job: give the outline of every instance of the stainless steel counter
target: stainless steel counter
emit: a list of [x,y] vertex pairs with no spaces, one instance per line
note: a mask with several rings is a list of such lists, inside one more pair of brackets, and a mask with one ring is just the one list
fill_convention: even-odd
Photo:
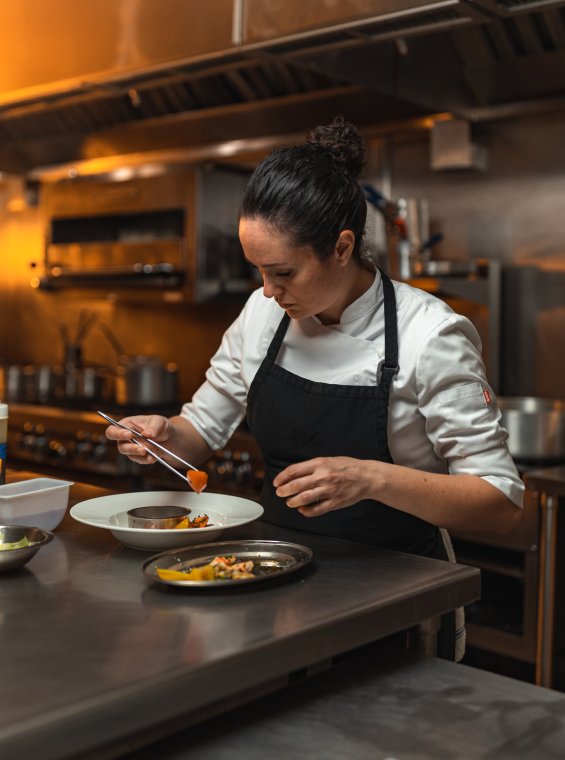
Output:
[[[224,538],[270,538],[292,540],[312,547],[315,557],[313,565],[286,581],[230,590],[186,591],[147,583],[140,566],[147,554],[123,547],[106,531],[79,524],[67,516],[55,533],[55,538],[19,573],[0,576],[0,756],[4,760],[37,756],[47,760],[75,757],[110,758],[268,692],[285,686],[299,673],[314,669],[338,654],[405,629],[478,598],[480,590],[479,570],[333,539],[279,529],[261,522],[224,534]],[[105,493],[93,486],[73,485],[70,504]]]
[[219,731],[218,718],[129,754],[127,760],[272,760],[311,758],[327,760],[490,760],[554,760],[562,757],[565,744],[565,696],[561,693],[463,665],[392,649],[379,644],[360,655],[302,683],[221,716]]

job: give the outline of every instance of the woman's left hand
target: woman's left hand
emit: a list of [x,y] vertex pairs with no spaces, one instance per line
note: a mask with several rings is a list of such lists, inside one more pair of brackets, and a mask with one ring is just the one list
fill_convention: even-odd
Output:
[[291,465],[277,475],[273,482],[277,496],[286,500],[287,507],[296,509],[306,517],[315,517],[328,512],[348,507],[367,497],[369,488],[367,476],[368,463],[362,460],[346,457],[320,457]]

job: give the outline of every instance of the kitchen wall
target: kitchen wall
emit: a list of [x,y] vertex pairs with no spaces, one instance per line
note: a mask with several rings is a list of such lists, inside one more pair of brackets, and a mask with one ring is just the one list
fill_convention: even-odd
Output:
[[[446,236],[434,254],[439,258],[485,257],[546,272],[554,284],[550,303],[544,303],[544,293],[529,308],[527,318],[533,320],[533,355],[530,360],[538,369],[528,380],[529,393],[557,398],[565,397],[565,368],[562,356],[565,339],[565,288],[560,300],[560,289],[565,271],[565,229],[563,223],[565,204],[565,118],[559,113],[474,125],[473,139],[488,148],[487,170],[436,172],[430,168],[429,132],[399,132],[386,139],[372,142],[370,178],[395,197],[428,198],[432,228]],[[42,231],[37,207],[27,205],[20,183],[4,180],[0,185],[0,362],[53,364],[61,360],[62,347],[58,324],[63,321],[76,326],[81,309],[92,309],[113,328],[129,353],[157,354],[165,361],[175,361],[179,366],[182,398],[188,397],[201,382],[209,360],[221,338],[222,333],[239,311],[240,302],[226,302],[192,306],[177,304],[150,306],[84,299],[78,292],[45,293],[30,289],[31,263],[42,260]],[[99,332],[94,329],[84,343],[85,360],[108,365],[115,364],[115,353]],[[484,314],[474,314],[484,324]]]
[[425,197],[429,199],[432,219],[446,237],[438,254],[443,258],[485,257],[515,263],[565,268],[565,233],[562,222],[565,199],[565,111],[549,115],[525,117],[472,125],[472,141],[486,148],[488,162],[484,171],[472,169],[449,171],[433,171],[430,167],[429,135],[425,132],[402,134],[391,138],[390,165],[392,192],[394,196]]
[[[477,258],[495,259],[510,267],[503,292],[502,389],[505,395],[533,395],[554,398],[565,398],[565,141],[565,112],[516,118],[472,125],[472,140],[487,149],[486,170],[433,171],[430,167],[430,140],[427,132],[400,133],[390,137],[382,152],[381,175],[393,197],[428,198],[432,232],[442,232],[445,238],[434,251],[434,258],[456,259]],[[485,316],[469,305],[485,326]]]

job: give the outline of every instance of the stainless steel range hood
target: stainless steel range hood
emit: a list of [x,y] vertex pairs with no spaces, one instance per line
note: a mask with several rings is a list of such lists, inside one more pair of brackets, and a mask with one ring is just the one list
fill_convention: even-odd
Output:
[[[191,0],[163,0],[158,4],[129,0],[99,0],[94,4],[81,0],[53,0],[58,13],[48,14],[43,0],[21,0],[0,7],[0,23],[7,29],[5,55],[14,64],[0,73],[0,171],[39,175],[47,167],[130,157],[144,162],[147,154],[205,156],[221,143],[255,139],[303,130],[340,112],[362,126],[412,119],[447,110],[471,121],[565,106],[565,2],[542,0],[343,0],[339,3],[309,0],[220,0],[210,5]],[[94,33],[103,21],[106,35]],[[154,14],[158,5],[167,21]]]

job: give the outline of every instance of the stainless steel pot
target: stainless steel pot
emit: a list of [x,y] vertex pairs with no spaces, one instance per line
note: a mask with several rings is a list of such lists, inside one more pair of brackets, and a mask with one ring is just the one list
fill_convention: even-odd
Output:
[[163,405],[176,402],[178,397],[178,371],[176,365],[171,363],[164,365],[159,357],[141,355],[130,357],[122,357],[116,371],[115,391],[116,401],[119,405],[150,406]]
[[37,374],[38,368],[34,365],[9,365],[1,368],[0,385],[0,399],[10,402],[17,402],[32,403],[37,400]]
[[44,403],[74,401],[102,401],[110,399],[112,395],[112,377],[109,371],[100,367],[52,366],[46,365],[10,365],[0,369],[0,398],[10,402],[35,403]]
[[499,397],[498,401],[502,414],[502,423],[509,433],[508,445],[510,452],[514,458],[522,460],[539,461],[565,461],[565,401],[545,399],[533,397]]

